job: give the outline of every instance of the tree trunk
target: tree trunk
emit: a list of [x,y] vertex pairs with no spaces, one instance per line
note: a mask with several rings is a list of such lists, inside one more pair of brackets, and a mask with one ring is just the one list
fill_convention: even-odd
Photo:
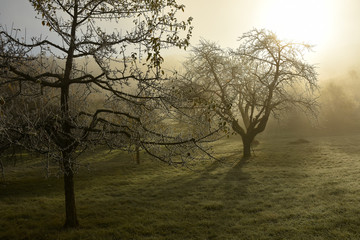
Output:
[[136,161],[139,166],[140,164],[140,152],[139,147],[137,144],[135,148],[136,154]]
[[75,228],[79,226],[79,223],[77,217],[75,200],[74,183],[74,174],[73,170],[71,166],[70,158],[66,157],[63,161],[64,161],[64,179],[65,201],[66,219],[65,221],[64,228]]
[[[4,166],[1,159],[0,158],[0,162],[1,176],[1,180],[5,180],[5,175]],[[1,157],[1,153],[0,155]]]
[[242,136],[243,148],[243,159],[247,159],[251,157],[251,144],[254,138],[255,137],[251,136],[245,135],[246,136]]

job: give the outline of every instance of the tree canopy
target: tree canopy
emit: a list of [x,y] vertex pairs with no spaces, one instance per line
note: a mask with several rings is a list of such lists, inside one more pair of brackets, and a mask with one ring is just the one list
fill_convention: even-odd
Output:
[[162,118],[150,117],[149,113],[161,109],[165,109],[171,98],[167,96],[163,81],[165,75],[161,68],[163,61],[161,50],[170,47],[187,48],[192,33],[191,18],[180,21],[177,16],[186,8],[174,0],[128,0],[124,1],[110,0],[30,0],[40,19],[42,24],[47,30],[56,34],[57,40],[53,41],[37,36],[29,38],[17,29],[7,31],[5,27],[0,28],[0,84],[1,116],[0,143],[3,147],[14,144],[45,154],[60,165],[64,176],[66,218],[65,227],[78,227],[78,221],[76,212],[73,175],[78,167],[77,156],[90,147],[102,144],[111,147],[124,148],[135,143],[160,160],[172,162],[172,156],[187,155],[177,150],[164,156],[159,155],[158,146],[185,146],[193,144],[195,140],[173,136],[170,131],[156,127]]
[[228,126],[226,132],[233,131],[242,137],[244,147],[243,152],[243,157],[247,158],[251,155],[250,146],[256,135],[264,131],[271,113],[277,116],[285,109],[296,107],[312,114],[316,114],[317,104],[315,92],[318,88],[317,81],[317,74],[314,65],[308,64],[304,58],[304,52],[312,49],[310,45],[281,40],[271,31],[254,29],[246,33],[239,39],[241,45],[235,50],[225,50],[213,43],[202,40],[198,46],[193,48],[191,58],[185,63],[186,71],[183,80],[184,86],[194,89],[193,94],[189,94],[189,98],[193,99],[201,105],[205,112],[213,112],[219,120],[215,122]]

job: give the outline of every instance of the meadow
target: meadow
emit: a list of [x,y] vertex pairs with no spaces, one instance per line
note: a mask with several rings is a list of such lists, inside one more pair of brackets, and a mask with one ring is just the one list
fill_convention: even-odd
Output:
[[141,164],[137,165],[132,155],[124,152],[100,150],[88,153],[82,157],[82,163],[90,166],[81,168],[75,179],[75,183],[78,215],[81,227],[73,230],[63,230],[64,210],[62,177],[52,176],[44,178],[44,167],[42,162],[25,156],[15,166],[7,165],[5,179],[0,182],[0,239],[50,239],[54,240],[77,239],[111,240],[130,239],[200,239],[318,239],[360,239],[360,135],[307,137],[308,143],[299,141],[293,137],[263,137],[255,150],[255,156],[246,162],[240,162],[241,150],[241,141],[237,138],[223,139],[215,143],[216,156],[223,161],[210,160],[191,163],[190,168],[182,167],[173,167],[149,158],[146,154],[141,155]]

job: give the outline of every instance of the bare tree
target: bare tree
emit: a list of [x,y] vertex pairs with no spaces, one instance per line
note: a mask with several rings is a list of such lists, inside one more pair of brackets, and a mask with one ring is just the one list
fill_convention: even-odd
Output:
[[290,107],[297,107],[311,114],[316,114],[317,104],[317,98],[314,94],[318,87],[315,66],[307,63],[303,57],[304,51],[312,49],[309,45],[279,40],[276,35],[270,31],[254,29],[244,34],[240,39],[240,47],[236,50],[224,50],[212,42],[201,41],[199,46],[193,48],[192,55],[185,64],[186,72],[183,83],[187,88],[193,90],[189,97],[207,113],[211,112],[217,115],[218,120],[209,119],[217,124],[229,126],[224,129],[227,133],[231,130],[240,135],[243,142],[243,158],[251,157],[251,145],[255,137],[265,130],[268,120],[271,114],[277,115]]
[[[77,156],[89,147],[103,144],[113,147],[125,147],[134,141],[149,153],[162,161],[171,162],[171,157],[185,154],[178,150],[160,157],[156,148],[195,145],[195,138],[186,139],[170,135],[170,133],[147,127],[146,112],[164,108],[170,98],[166,96],[161,79],[164,73],[161,69],[163,59],[160,53],[161,49],[173,46],[187,48],[192,29],[190,17],[183,22],[177,19],[178,11],[184,11],[184,6],[173,0],[118,1],[109,0],[29,0],[42,20],[42,24],[59,38],[54,42],[46,38],[34,37],[29,39],[17,29],[0,28],[0,58],[1,142],[17,144],[29,150],[34,150],[47,155],[60,164],[64,179],[66,219],[64,227],[75,227],[79,225],[76,211],[74,187],[74,174],[77,168]],[[107,26],[112,25],[124,30],[115,31],[106,29],[103,20]],[[140,108],[145,111],[133,111]]]

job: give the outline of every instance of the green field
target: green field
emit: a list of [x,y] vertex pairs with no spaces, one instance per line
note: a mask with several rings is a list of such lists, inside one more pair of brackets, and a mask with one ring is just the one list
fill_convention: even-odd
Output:
[[100,151],[88,153],[82,160],[83,164],[90,163],[90,168],[81,168],[75,180],[78,215],[81,227],[74,230],[62,230],[64,215],[62,179],[53,176],[45,180],[43,165],[37,161],[19,161],[15,167],[9,165],[6,169],[5,181],[0,182],[0,239],[52,239],[107,239],[111,240],[130,239],[305,239],[360,239],[360,135],[347,136],[319,137],[306,138],[310,143],[289,144],[297,138],[286,137],[268,138],[260,139],[261,143],[255,151],[256,156],[240,165],[241,145],[239,139],[224,140],[217,142],[215,148],[217,155],[224,162],[206,161],[191,164],[191,169],[180,167],[174,168],[142,155],[142,165],[137,165],[131,155],[118,151],[110,152]]

